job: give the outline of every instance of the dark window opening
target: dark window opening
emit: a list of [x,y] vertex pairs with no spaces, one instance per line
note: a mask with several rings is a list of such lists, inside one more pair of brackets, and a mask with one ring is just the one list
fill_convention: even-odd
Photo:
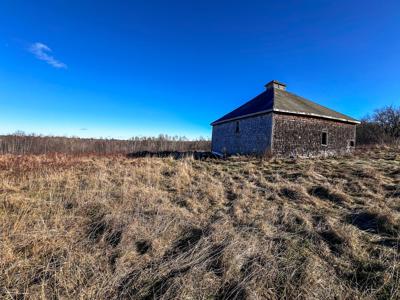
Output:
[[355,145],[355,144],[354,140],[350,140],[349,145],[351,146],[349,147],[354,147]]
[[236,131],[236,133],[240,133],[240,130],[239,123],[237,120],[236,125],[235,133]]
[[328,140],[327,132],[322,132],[321,143],[322,145],[326,146],[327,144],[327,138]]

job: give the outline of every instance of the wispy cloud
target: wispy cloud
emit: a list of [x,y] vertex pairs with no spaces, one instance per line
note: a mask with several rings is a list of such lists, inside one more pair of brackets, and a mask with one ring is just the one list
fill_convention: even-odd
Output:
[[36,42],[29,47],[29,51],[38,59],[46,62],[50,65],[56,68],[62,68],[66,69],[67,65],[64,63],[56,59],[52,56],[50,54],[52,51],[48,46],[42,43],[38,42]]

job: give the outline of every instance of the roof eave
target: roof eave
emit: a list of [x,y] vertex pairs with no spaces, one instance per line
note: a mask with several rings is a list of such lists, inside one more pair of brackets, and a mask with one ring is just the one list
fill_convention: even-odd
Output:
[[302,115],[321,118],[339,121],[349,123],[356,124],[360,124],[361,122],[356,120],[341,118],[334,117],[325,115],[311,113],[299,112],[290,111],[286,110],[278,109],[274,108],[276,109],[271,109],[250,114],[240,116],[223,120],[219,121],[218,120],[211,123],[210,125],[213,126],[224,123],[236,120],[254,116],[268,113],[272,112],[276,112],[292,114],[297,115]]
[[244,115],[227,119],[219,121],[217,120],[211,123],[210,125],[212,126],[228,122],[236,120],[241,119],[258,115],[265,114],[272,112],[274,111],[271,109],[267,110],[261,111],[255,113],[249,114]]
[[356,120],[343,118],[334,117],[326,115],[310,113],[302,112],[297,112],[279,109],[274,109],[274,112],[288,113],[291,114],[302,115],[316,117],[327,119],[340,121],[348,123],[360,124],[361,122]]

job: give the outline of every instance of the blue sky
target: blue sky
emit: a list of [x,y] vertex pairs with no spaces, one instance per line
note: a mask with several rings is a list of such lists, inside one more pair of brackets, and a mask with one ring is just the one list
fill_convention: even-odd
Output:
[[89,137],[104,137],[127,138],[138,135],[156,135],[161,133],[191,137],[210,137],[211,131],[209,123],[263,91],[265,83],[273,79],[286,82],[290,91],[357,118],[385,105],[400,105],[400,1],[129,1],[35,1],[1,0],[0,5],[0,133],[9,133],[19,130],[31,133]]

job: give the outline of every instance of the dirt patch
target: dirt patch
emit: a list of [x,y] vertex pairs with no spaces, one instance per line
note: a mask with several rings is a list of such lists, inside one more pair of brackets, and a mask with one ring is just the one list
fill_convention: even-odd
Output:
[[224,266],[222,258],[223,256],[223,252],[225,248],[225,244],[221,244],[217,245],[214,245],[211,250],[210,253],[210,261],[207,269],[215,274],[216,276],[221,277],[223,276],[225,269],[224,271]]
[[383,188],[386,192],[387,190],[386,197],[389,198],[400,198],[400,185],[384,185]]
[[235,200],[239,197],[238,196],[236,193],[229,189],[229,190],[226,191],[226,197],[230,202]]
[[400,190],[400,186],[398,185],[393,185],[385,184],[387,185],[383,185],[383,189],[386,191],[391,192],[395,191]]
[[117,261],[120,255],[121,254],[117,251],[115,251],[111,253],[108,258],[108,262],[110,266],[112,272],[115,272],[116,266]]
[[200,240],[204,235],[205,233],[202,229],[198,228],[190,228],[183,232],[183,237],[175,242],[171,249],[167,251],[166,256],[174,256],[187,252],[195,246]]
[[281,196],[289,200],[296,201],[296,200],[300,200],[304,198],[304,195],[300,192],[296,190],[288,188],[282,188],[280,191],[280,196]]
[[387,247],[396,249],[396,250],[400,251],[400,240],[395,238],[384,238],[386,239],[382,239],[376,242],[375,243],[375,244]]
[[228,282],[223,285],[222,285],[217,294],[215,297],[216,300],[237,300],[246,299],[247,297],[247,293],[245,288],[239,283],[235,281],[231,282]]
[[[139,299],[145,300],[149,300],[158,299],[169,290],[172,284],[174,278],[182,275],[187,272],[190,268],[191,267],[187,267],[179,269],[173,270],[167,274],[168,275],[163,276],[150,285],[147,289],[148,292],[142,297]],[[174,292],[175,291],[169,291],[169,295],[170,299],[175,297]]]
[[379,262],[375,261],[357,261],[354,266],[354,272],[347,274],[347,278],[353,286],[363,291],[380,286],[382,286],[384,282],[384,278],[385,266]]
[[90,209],[88,214],[89,220],[86,227],[86,232],[88,239],[94,242],[98,242],[100,240],[102,236],[108,228],[108,224],[106,222],[104,218],[105,217],[105,213],[103,212],[101,207],[99,207],[95,206]]
[[[159,299],[163,297],[170,299],[174,299],[178,297],[175,279],[183,276],[190,271],[193,267],[200,266],[208,266],[207,269],[214,268],[218,268],[218,272],[222,272],[223,268],[221,258],[225,244],[218,244],[211,247],[211,249],[205,252],[198,249],[191,252],[191,256],[165,256],[155,263],[151,262],[139,270],[133,270],[121,279],[116,289],[118,299]],[[186,232],[186,238],[178,241],[175,246],[181,251],[192,249],[193,244],[188,241],[196,236],[197,244],[200,232],[193,229]],[[148,277],[150,269],[153,276]],[[194,262],[189,259],[194,257]]]
[[[135,285],[139,278],[141,274],[141,270],[133,270],[121,279],[121,280],[116,288],[117,295],[116,299],[135,299],[136,296],[139,290],[138,289]],[[106,298],[114,298],[110,296],[109,296]]]
[[334,254],[338,255],[343,253],[343,249],[342,248],[345,241],[343,237],[342,237],[337,233],[331,229],[330,229],[323,231],[319,232],[319,234],[322,238],[327,244],[329,248]]
[[241,270],[242,273],[244,278],[246,278],[250,279],[262,273],[264,268],[267,264],[267,263],[264,258],[259,255],[254,255],[250,257],[249,257],[246,262],[242,265]]
[[64,207],[66,210],[70,210],[72,209],[76,206],[77,206],[76,202],[74,201],[67,201],[64,203]]
[[89,206],[89,207],[85,209],[88,220],[86,223],[86,235],[89,240],[96,243],[100,242],[103,239],[104,242],[114,248],[118,246],[122,239],[123,230],[119,225],[115,226],[112,221],[106,219],[105,207],[99,205]]
[[394,178],[396,178],[400,177],[400,168],[396,169],[389,173],[390,176]]
[[144,255],[145,254],[150,250],[151,250],[152,246],[151,242],[147,240],[139,240],[135,242],[136,250],[140,255]]
[[357,169],[352,172],[352,175],[355,177],[362,178],[375,179],[375,178],[372,173],[367,171],[369,170]]
[[283,173],[281,176],[286,179],[290,181],[296,181],[300,178],[302,178],[306,177],[303,173],[295,172],[293,173]]
[[113,230],[106,235],[105,239],[107,243],[113,247],[115,247],[121,242],[122,236],[122,230]]
[[346,201],[345,197],[339,194],[332,192],[327,188],[323,186],[315,186],[311,188],[308,191],[309,194],[318,198],[322,200],[327,200],[334,203],[341,204]]
[[399,226],[392,223],[391,219],[384,215],[372,212],[362,211],[351,214],[346,217],[346,221],[350,224],[355,226],[361,230],[372,233],[393,236],[397,236],[399,232]]
[[43,281],[49,280],[50,279],[54,276],[56,271],[60,268],[61,264],[61,260],[62,260],[60,256],[50,255],[49,259],[45,259],[46,263],[46,265],[37,269],[34,273],[34,274],[30,282],[31,285],[39,284]]

